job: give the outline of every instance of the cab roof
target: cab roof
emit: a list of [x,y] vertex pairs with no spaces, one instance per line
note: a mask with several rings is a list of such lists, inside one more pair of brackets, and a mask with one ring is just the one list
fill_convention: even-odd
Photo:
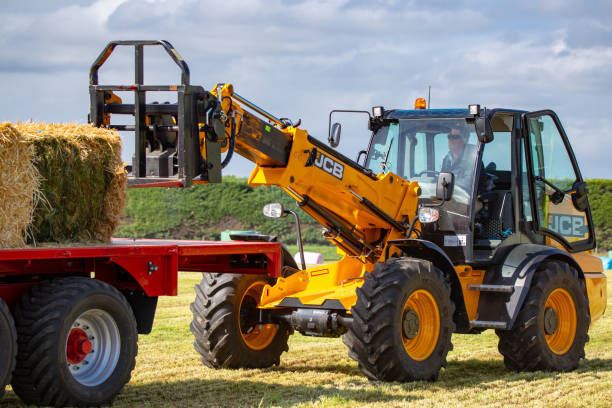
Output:
[[419,109],[415,110],[391,110],[385,112],[385,119],[408,119],[431,118],[461,118],[474,117],[468,113],[468,109]]
[[[405,110],[396,109],[398,110],[391,110],[385,111],[384,118],[387,119],[410,119],[433,118],[473,118],[473,115],[470,115],[468,109],[427,109]],[[528,112],[523,110],[494,108],[486,110],[490,119],[497,111],[502,111],[506,113],[513,113],[522,114]]]

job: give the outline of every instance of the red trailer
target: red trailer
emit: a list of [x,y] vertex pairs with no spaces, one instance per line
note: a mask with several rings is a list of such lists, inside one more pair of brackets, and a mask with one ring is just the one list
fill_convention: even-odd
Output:
[[16,394],[26,403],[58,406],[67,405],[97,406],[110,403],[129,380],[135,364],[138,334],[148,334],[152,327],[158,296],[173,296],[177,294],[178,271],[259,274],[274,278],[280,276],[282,258],[280,242],[229,242],[113,239],[110,245],[0,250],[0,393],[10,381]]

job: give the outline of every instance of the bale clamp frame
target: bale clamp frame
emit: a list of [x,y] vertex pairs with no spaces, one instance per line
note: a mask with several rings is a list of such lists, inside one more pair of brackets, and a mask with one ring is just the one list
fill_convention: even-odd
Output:
[[[131,166],[127,165],[128,175],[128,186],[133,187],[176,186],[188,186],[195,182],[221,182],[221,165],[220,160],[221,142],[216,135],[224,136],[224,129],[215,129],[219,122],[212,119],[220,112],[220,102],[202,87],[190,85],[190,74],[188,65],[170,43],[162,40],[146,41],[113,41],[107,44],[92,65],[89,74],[90,107],[89,122],[95,126],[130,132],[134,132],[135,148]],[[181,85],[144,85],[144,46],[161,46],[180,69]],[[100,69],[118,46],[129,46],[134,48],[134,83],[121,85],[100,85],[98,75]],[[147,92],[176,92],[177,103],[147,103]],[[134,125],[112,124],[110,119],[112,114],[130,115],[134,116]],[[113,92],[130,92],[134,94],[134,104],[124,104]]]

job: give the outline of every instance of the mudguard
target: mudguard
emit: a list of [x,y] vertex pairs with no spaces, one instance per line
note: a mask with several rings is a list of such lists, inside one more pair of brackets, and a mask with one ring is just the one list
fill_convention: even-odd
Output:
[[514,287],[514,291],[508,294],[493,292],[481,292],[478,307],[478,320],[485,321],[491,321],[506,322],[506,329],[512,329],[518,314],[523,304],[529,290],[533,276],[539,265],[544,261],[554,259],[568,263],[578,271],[580,276],[584,281],[584,274],[581,268],[569,254],[559,249],[547,246],[534,244],[518,244],[501,253],[494,261],[494,265],[488,268],[483,284],[492,285],[510,285]]
[[156,308],[158,300],[158,296],[148,296],[142,291],[123,291],[122,293],[130,305],[136,319],[137,325],[137,330],[139,334],[151,334]]

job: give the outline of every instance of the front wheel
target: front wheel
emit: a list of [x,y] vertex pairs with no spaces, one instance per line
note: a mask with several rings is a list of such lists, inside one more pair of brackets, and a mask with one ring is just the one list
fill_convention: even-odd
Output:
[[578,368],[579,360],[585,356],[584,347],[588,337],[587,332],[590,320],[584,285],[576,270],[565,262],[550,261],[542,264],[536,272],[524,303],[511,330],[498,330],[499,343],[498,348],[504,359],[505,366],[514,371],[532,371],[536,370],[553,371],[569,371]]
[[96,406],[110,404],[129,380],[134,367],[137,350],[137,336],[136,322],[130,306],[122,294],[110,285],[89,278],[69,277],[41,283],[33,287],[17,306],[15,313],[18,336],[18,348],[17,363],[12,382],[13,390],[26,403],[39,405],[72,406]]
[[451,337],[455,325],[452,320],[454,306],[451,300],[449,284],[442,272],[429,262],[415,259],[395,258],[376,265],[372,273],[366,274],[364,284],[357,291],[357,302],[351,309],[353,323],[347,334],[342,337],[349,350],[349,356],[356,360],[361,371],[369,378],[374,380],[395,381],[435,380],[442,366],[446,366],[446,356],[452,346]]
[[288,349],[287,341],[291,330],[287,324],[260,324],[258,304],[263,288],[268,281],[266,276],[211,273],[204,273],[201,283],[195,286],[197,296],[191,306],[193,318],[190,328],[195,337],[194,346],[200,355],[203,363],[210,368],[263,368],[280,364],[280,355]]

